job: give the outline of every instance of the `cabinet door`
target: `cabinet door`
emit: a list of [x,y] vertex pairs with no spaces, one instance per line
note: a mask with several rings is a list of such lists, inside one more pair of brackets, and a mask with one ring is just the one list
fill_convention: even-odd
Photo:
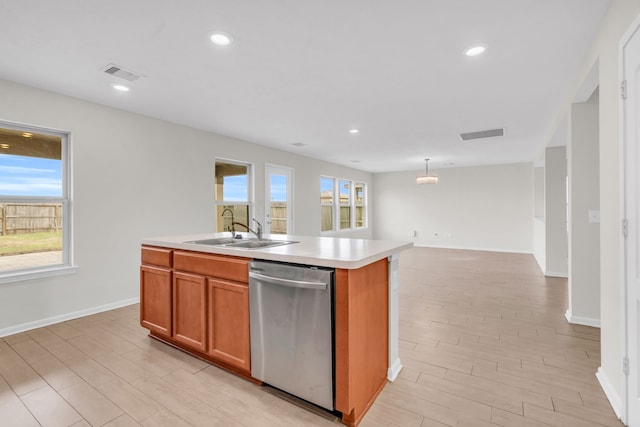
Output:
[[206,352],[206,279],[201,276],[177,272],[175,272],[173,283],[173,338],[177,341],[195,349]]
[[248,284],[216,279],[209,279],[209,339],[208,354],[227,364],[247,372],[250,372],[250,346],[249,323],[249,305]]
[[151,331],[165,336],[170,337],[172,332],[172,274],[171,270],[143,265],[140,270],[140,322],[141,326]]

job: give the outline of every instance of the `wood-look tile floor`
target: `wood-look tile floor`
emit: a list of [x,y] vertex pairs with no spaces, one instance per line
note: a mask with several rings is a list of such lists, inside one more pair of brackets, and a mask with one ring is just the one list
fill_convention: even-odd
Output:
[[[599,329],[568,324],[564,316],[567,305],[567,280],[543,277],[531,255],[420,248],[402,253],[400,264],[400,328],[402,371],[396,382],[387,384],[360,426],[620,426],[594,375],[600,362]],[[281,399],[244,380],[149,338],[138,322],[138,304],[42,328],[0,339],[0,426],[319,426],[338,425]]]

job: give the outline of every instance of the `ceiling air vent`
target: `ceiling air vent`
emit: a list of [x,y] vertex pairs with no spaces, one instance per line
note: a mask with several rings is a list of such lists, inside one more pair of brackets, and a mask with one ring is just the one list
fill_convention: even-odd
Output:
[[114,64],[109,64],[104,70],[105,73],[130,81],[134,81],[140,78],[141,75],[125,70],[118,66]]
[[464,141],[475,139],[487,138],[500,136],[504,136],[504,128],[494,129],[474,132],[464,133],[460,133],[460,138]]

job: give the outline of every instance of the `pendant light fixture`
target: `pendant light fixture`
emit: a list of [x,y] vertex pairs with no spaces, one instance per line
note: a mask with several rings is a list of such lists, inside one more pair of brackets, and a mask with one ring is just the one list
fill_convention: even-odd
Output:
[[428,171],[428,164],[429,158],[425,159],[425,175],[423,176],[418,176],[416,179],[416,183],[419,184],[437,184],[438,182],[438,177],[436,176],[429,176]]

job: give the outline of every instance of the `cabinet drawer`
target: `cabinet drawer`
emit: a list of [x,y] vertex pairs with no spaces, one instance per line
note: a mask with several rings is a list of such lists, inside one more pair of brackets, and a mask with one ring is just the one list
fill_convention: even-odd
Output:
[[182,251],[175,251],[173,256],[174,268],[177,270],[226,279],[247,283],[248,281],[248,263],[250,259],[244,258],[220,256],[221,255],[212,255]]
[[171,268],[172,266],[172,250],[170,249],[156,247],[146,246],[142,246],[141,258],[142,264],[149,265]]

